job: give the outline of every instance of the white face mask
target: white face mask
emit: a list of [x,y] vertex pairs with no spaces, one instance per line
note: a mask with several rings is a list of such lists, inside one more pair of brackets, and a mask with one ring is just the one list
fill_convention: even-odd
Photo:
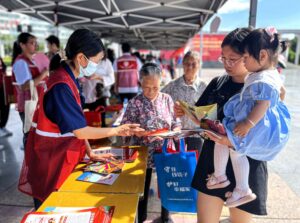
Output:
[[87,76],[88,77],[94,74],[97,69],[98,64],[90,60],[85,56],[83,56],[87,59],[88,63],[86,67],[84,69],[79,63],[80,69],[79,77]]

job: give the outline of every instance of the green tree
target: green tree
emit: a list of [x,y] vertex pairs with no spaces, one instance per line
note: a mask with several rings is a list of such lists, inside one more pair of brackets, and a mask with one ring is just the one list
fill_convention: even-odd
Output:
[[[288,57],[288,61],[292,63],[294,63],[296,55],[297,40],[296,36],[294,39],[290,41],[289,53]],[[299,60],[298,63],[299,65]]]

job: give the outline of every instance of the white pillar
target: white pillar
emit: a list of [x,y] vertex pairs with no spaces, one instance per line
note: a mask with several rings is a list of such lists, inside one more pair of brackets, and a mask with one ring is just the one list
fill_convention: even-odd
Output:
[[200,33],[200,70],[199,74],[200,76],[202,75],[203,61],[203,31],[201,28],[199,35]]
[[288,61],[289,54],[290,48],[291,47],[287,47],[286,52],[285,50],[284,55],[285,56],[287,63]]
[[3,58],[5,56],[4,45],[4,44],[1,40],[0,43],[0,56]]
[[296,35],[297,39],[297,43],[295,55],[295,59],[294,64],[298,65],[299,64],[299,60],[300,48],[300,35]]

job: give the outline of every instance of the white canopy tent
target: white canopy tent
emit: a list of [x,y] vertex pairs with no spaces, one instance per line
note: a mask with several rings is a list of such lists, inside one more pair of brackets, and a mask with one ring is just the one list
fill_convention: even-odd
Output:
[[136,48],[161,49],[175,49],[184,45],[186,41],[201,29],[209,19],[228,0],[0,0],[0,9],[12,12],[16,12],[29,15],[49,22],[54,25],[64,26],[72,29],[83,28],[88,28],[100,33],[101,37],[116,42],[128,42]]

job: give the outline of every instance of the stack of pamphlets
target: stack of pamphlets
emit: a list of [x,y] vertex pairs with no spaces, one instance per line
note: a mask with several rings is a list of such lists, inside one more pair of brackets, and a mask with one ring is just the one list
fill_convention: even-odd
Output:
[[101,207],[90,208],[86,208],[80,209],[72,207],[68,208],[63,207],[59,208],[53,208],[49,209],[44,212],[31,212],[26,214],[21,221],[21,223],[111,223],[112,217],[114,210],[114,206],[99,206]]
[[109,160],[105,162],[91,162],[85,165],[83,168],[84,173],[77,178],[77,180],[82,181],[96,183],[111,185],[113,184],[118,177],[120,172],[121,172],[123,167],[125,163],[123,160]]
[[121,172],[124,165],[125,164],[123,160],[110,160],[106,162],[96,162],[88,163],[83,169],[86,173],[86,171],[93,172],[106,175],[112,173],[119,173]]
[[[138,151],[135,149],[131,149],[131,148],[127,146],[119,147],[111,147],[109,146],[105,147],[98,147],[92,150],[96,154],[105,154],[110,153],[114,154],[116,159],[120,159],[127,163],[128,162],[133,162],[138,156]],[[83,160],[83,162],[89,162],[90,160],[88,156],[86,155]]]
[[102,184],[108,185],[112,185],[116,180],[118,178],[119,174],[115,174],[113,173],[106,175],[90,172],[83,172],[77,179],[78,181],[82,181],[86,182]]

